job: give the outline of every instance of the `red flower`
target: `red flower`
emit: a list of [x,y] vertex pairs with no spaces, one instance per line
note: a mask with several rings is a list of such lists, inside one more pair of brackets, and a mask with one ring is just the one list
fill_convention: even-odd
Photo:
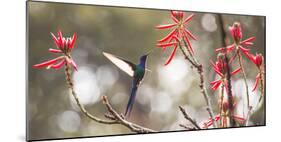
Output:
[[236,43],[239,43],[242,38],[242,33],[240,23],[237,22],[232,25],[234,26],[229,27],[229,30]]
[[175,23],[164,25],[159,25],[155,27],[158,29],[166,29],[175,27],[170,33],[163,38],[159,40],[157,46],[163,48],[161,49],[166,49],[166,47],[173,46],[174,46],[173,52],[172,53],[169,58],[165,64],[166,65],[168,65],[172,60],[175,54],[177,48],[181,41],[183,41],[187,43],[188,47],[187,47],[188,49],[191,53],[192,54],[194,53],[189,39],[188,39],[189,37],[193,39],[194,40],[196,40],[196,38],[190,31],[186,29],[188,21],[190,21],[194,15],[195,14],[192,14],[186,18],[184,20],[185,13],[180,11],[171,11],[171,17],[174,22]]
[[[216,80],[212,82],[209,83],[213,86],[212,87],[211,89],[215,91],[216,89],[217,91],[217,88],[223,84],[226,90],[228,90],[227,87],[227,81],[225,77],[226,77],[227,70],[225,61],[221,59],[217,59],[219,60],[215,62],[217,63],[213,63],[211,60],[210,62],[212,66],[214,71],[219,75],[220,79]],[[229,75],[234,75],[238,73],[241,69],[242,68],[239,68],[235,70]]]
[[[245,120],[246,119],[242,117],[237,115],[234,115],[233,117],[235,121],[239,123],[240,124],[244,124]],[[213,125],[213,122],[211,118],[210,118],[205,122],[203,124],[203,128],[206,128],[204,129],[211,127],[209,126]],[[227,119],[227,117],[223,116],[222,117],[222,127],[226,127]],[[221,119],[220,115],[216,115],[214,119],[215,119],[216,123],[217,122]]]
[[259,68],[262,64],[263,62],[263,58],[262,54],[258,54],[254,55],[249,53],[247,54],[246,54],[251,61]]
[[73,66],[75,70],[77,70],[77,66],[76,64],[71,57],[71,55],[70,54],[73,48],[77,38],[77,34],[75,32],[72,38],[71,37],[65,38],[62,35],[62,33],[59,29],[58,33],[58,37],[56,37],[52,32],[51,34],[54,41],[56,45],[57,49],[54,49],[50,48],[49,51],[56,54],[58,53],[62,53],[63,55],[54,59],[48,61],[42,62],[44,63],[37,64],[33,66],[34,68],[47,67],[47,69],[51,68],[55,69],[59,69],[60,68],[66,63],[67,63]]
[[[258,54],[254,55],[249,53],[245,55],[247,55],[247,56],[259,69],[260,71],[260,68],[263,62],[263,58],[262,54]],[[260,83],[261,77],[261,73],[258,73],[256,77],[255,83],[252,91],[255,91],[257,88],[259,81]]]
[[[234,41],[234,43],[233,44],[226,47],[227,51],[227,53],[233,50],[233,49],[240,50],[245,54],[247,54],[250,49],[245,48],[242,46],[248,46],[253,45],[252,41],[256,38],[255,37],[251,37],[245,40],[241,41],[242,37],[242,32],[240,23],[236,22],[232,25],[234,26],[230,26],[229,29],[230,32],[232,37],[233,37]],[[216,49],[216,51],[224,51],[225,48],[223,47],[221,48]]]
[[[227,122],[229,110],[229,105],[228,101],[224,100],[223,100],[221,108],[220,107],[221,111],[222,111],[220,115],[219,114],[214,117],[215,121],[218,121],[222,119],[221,123],[221,127],[227,127]],[[233,119],[240,124],[244,124],[245,120],[246,119],[237,115],[233,115]],[[205,122],[203,124],[203,128],[209,128],[213,123],[212,119],[210,118]],[[236,103],[235,104],[234,102],[233,107],[236,107]],[[219,103],[221,103],[220,101]]]

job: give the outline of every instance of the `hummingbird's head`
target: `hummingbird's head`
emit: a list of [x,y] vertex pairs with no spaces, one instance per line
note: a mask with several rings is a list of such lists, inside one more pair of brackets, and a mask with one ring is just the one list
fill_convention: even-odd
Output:
[[143,55],[140,57],[140,63],[144,65],[145,65],[147,58],[149,54],[150,53]]
[[153,50],[150,50],[150,51],[140,57],[140,62],[141,64],[145,64],[146,61],[149,54],[152,53]]
[[145,62],[148,56],[148,54],[144,54],[146,55],[141,56],[140,60],[141,62]]

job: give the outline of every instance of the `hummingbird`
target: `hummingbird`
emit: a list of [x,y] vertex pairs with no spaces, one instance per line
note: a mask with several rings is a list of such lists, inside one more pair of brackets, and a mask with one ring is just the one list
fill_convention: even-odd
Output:
[[129,61],[117,56],[113,55],[109,53],[103,52],[103,55],[107,58],[114,64],[123,71],[133,78],[131,92],[127,105],[125,112],[125,116],[128,117],[129,117],[133,107],[134,102],[136,98],[137,90],[143,79],[145,75],[146,71],[150,71],[146,68],[146,61],[149,53],[141,56],[139,59],[139,64],[135,64]]

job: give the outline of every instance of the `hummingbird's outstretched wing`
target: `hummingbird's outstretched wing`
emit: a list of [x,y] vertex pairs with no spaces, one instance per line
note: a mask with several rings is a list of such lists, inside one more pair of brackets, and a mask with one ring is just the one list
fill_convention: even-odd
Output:
[[125,72],[132,77],[134,76],[134,72],[136,68],[136,65],[120,57],[118,57],[109,53],[103,52],[103,55],[107,58],[119,68],[123,71]]

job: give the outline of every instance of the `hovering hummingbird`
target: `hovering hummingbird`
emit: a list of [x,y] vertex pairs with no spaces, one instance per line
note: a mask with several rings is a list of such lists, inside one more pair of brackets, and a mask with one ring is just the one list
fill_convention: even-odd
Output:
[[103,51],[103,55],[107,58],[118,67],[123,71],[126,72],[129,76],[133,77],[132,87],[130,97],[126,108],[125,115],[125,116],[130,115],[132,109],[136,96],[137,90],[140,84],[144,77],[146,70],[149,70],[147,69],[146,68],[146,62],[148,54],[146,54],[140,57],[139,62],[137,65],[120,57],[115,56],[111,54],[104,52]]

